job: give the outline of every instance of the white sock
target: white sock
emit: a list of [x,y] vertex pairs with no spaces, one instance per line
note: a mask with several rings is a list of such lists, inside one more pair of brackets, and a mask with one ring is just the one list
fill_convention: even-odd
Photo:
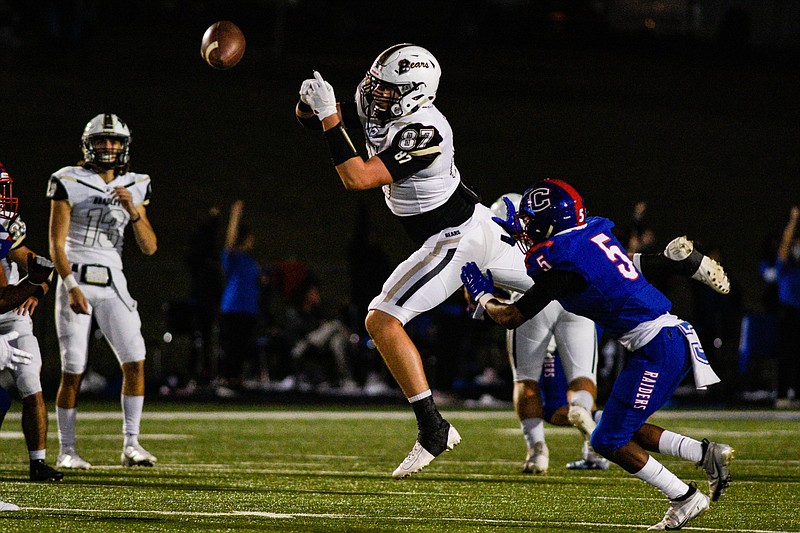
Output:
[[533,450],[535,442],[544,442],[545,438],[544,433],[543,418],[528,418],[520,422],[525,440],[529,449]]
[[29,458],[31,461],[38,460],[44,460],[46,457],[46,449],[40,449],[42,450],[37,450],[29,451]]
[[61,408],[57,406],[56,410],[58,426],[58,432],[61,451],[69,449],[74,450],[76,438],[75,432],[77,408],[73,408],[69,409],[65,408]]
[[579,390],[575,391],[569,391],[570,399],[570,404],[574,405],[578,405],[585,408],[591,413],[594,406],[594,400],[589,392],[584,390]]
[[689,491],[689,486],[681,480],[659,462],[650,455],[648,461],[642,469],[633,475],[662,491],[671,501],[684,495]]
[[700,441],[666,430],[664,430],[661,436],[658,444],[659,452],[670,456],[677,457],[695,462],[699,462],[702,458],[702,445]]
[[121,398],[123,417],[124,446],[130,446],[138,444],[138,437],[140,428],[140,424],[143,408],[144,396],[136,396],[122,395]]

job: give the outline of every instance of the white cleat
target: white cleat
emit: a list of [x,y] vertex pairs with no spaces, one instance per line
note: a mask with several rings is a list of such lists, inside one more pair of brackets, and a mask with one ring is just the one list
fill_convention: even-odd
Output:
[[608,470],[610,465],[610,461],[594,452],[587,440],[584,440],[582,447],[582,459],[567,463],[566,468],[573,470]]
[[12,503],[6,502],[0,500],[0,512],[5,511],[19,511],[20,507]]
[[696,464],[704,469],[707,474],[711,501],[718,501],[727,488],[731,480],[729,465],[733,458],[735,450],[730,445],[711,442],[705,439],[702,442],[704,454],[702,459]]
[[686,260],[689,260],[689,264],[695,265],[695,272],[691,275],[692,279],[698,280],[721,294],[728,294],[730,291],[730,282],[726,273],[721,265],[716,261],[694,249],[693,242],[685,236],[681,236],[674,239],[668,244],[663,253],[668,259],[678,262]]
[[[434,455],[427,450],[420,444],[418,439],[406,458],[394,471],[392,475],[393,479],[401,479],[409,476],[421,470],[433,461],[438,454]],[[444,451],[450,451],[461,442],[461,436],[453,426],[449,425],[446,444]]]
[[568,419],[570,423],[581,431],[585,438],[585,441],[589,439],[597,424],[592,416],[591,412],[581,405],[575,404],[570,404],[568,414]]
[[125,447],[121,455],[122,466],[127,467],[141,466],[146,467],[152,467],[157,462],[157,458],[151,454],[138,444]]
[[679,530],[689,521],[700,516],[708,510],[710,503],[709,497],[702,493],[692,484],[689,492],[686,496],[679,500],[670,500],[670,505],[663,519],[658,523],[647,529],[649,530]]
[[88,469],[92,467],[90,463],[82,458],[74,449],[68,449],[62,451],[58,456],[56,464],[56,468],[71,469]]
[[522,473],[545,474],[549,467],[549,449],[544,441],[534,443],[533,449],[529,449],[527,457],[523,464]]

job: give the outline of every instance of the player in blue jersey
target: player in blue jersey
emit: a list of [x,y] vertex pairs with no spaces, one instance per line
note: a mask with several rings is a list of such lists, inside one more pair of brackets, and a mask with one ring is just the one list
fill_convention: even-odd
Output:
[[[599,217],[587,217],[581,194],[564,181],[549,179],[535,184],[525,192],[519,206],[519,214],[513,213],[501,224],[520,242],[529,246],[524,263],[535,284],[515,303],[502,302],[492,295],[494,287],[490,270],[485,274],[472,262],[462,267],[462,280],[473,298],[482,305],[493,320],[508,328],[515,328],[536,314],[552,300],[557,300],[568,311],[590,318],[631,352],[613,388],[602,417],[590,440],[594,450],[665,494],[671,502],[666,514],[651,530],[678,529],[707,510],[710,502],[718,500],[728,486],[730,479],[729,466],[734,450],[728,445],[683,436],[646,422],[671,396],[685,376],[693,369],[696,387],[703,388],[720,381],[708,363],[697,336],[691,325],[670,313],[671,301],[644,279],[644,275],[659,268],[659,262],[670,263],[670,258],[665,255],[633,263],[612,233],[613,221]],[[657,452],[696,462],[708,475],[710,498],[673,474],[647,452]]]
[[[0,313],[6,313],[25,305],[31,297],[41,298],[45,291],[43,285],[48,282],[54,267],[53,263],[46,258],[29,253],[27,257],[27,275],[12,284],[0,285]],[[19,199],[13,195],[13,181],[0,162],[0,260],[6,259],[14,244],[14,239],[9,229],[17,219]],[[17,339],[21,336],[17,330],[0,334],[0,373],[6,369],[16,372],[19,368],[31,364],[34,355],[17,346]],[[6,390],[0,386],[0,426],[11,405],[10,399]],[[0,500],[0,512],[20,510],[17,505]],[[30,302],[26,308],[30,311]]]

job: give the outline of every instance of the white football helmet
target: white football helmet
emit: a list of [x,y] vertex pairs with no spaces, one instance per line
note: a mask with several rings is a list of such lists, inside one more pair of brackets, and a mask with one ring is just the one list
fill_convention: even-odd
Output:
[[406,43],[393,46],[382,52],[375,60],[357,90],[360,107],[368,118],[383,123],[414,112],[422,106],[435,100],[441,74],[439,63],[431,53],[424,48]]
[[[107,113],[97,115],[86,124],[81,140],[81,146],[84,156],[84,162],[106,167],[122,167],[128,164],[131,139],[131,133],[129,128],[117,115]],[[96,150],[93,141],[98,138],[111,138],[120,140],[122,145],[120,150]]]
[[507,208],[503,198],[507,196],[518,210],[522,195],[517,193],[508,193],[501,196],[491,205],[490,209],[495,216],[505,220],[507,217]]

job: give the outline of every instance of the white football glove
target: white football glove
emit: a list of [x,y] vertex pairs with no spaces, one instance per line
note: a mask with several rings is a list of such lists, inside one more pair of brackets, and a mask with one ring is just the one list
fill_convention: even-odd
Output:
[[19,332],[13,331],[6,334],[0,335],[0,371],[5,369],[16,370],[19,365],[27,365],[32,360],[32,354],[11,346],[9,342],[19,337]]
[[[318,71],[314,71],[314,80],[306,80],[301,88],[301,99],[304,86],[306,89],[304,94],[308,104],[320,120],[322,120],[337,113],[336,98],[332,86],[322,78]],[[309,82],[307,86],[305,82]]]
[[316,80],[310,79],[305,79],[301,85],[299,93],[300,97],[300,101],[307,105],[310,105],[308,98],[308,91],[309,93],[311,83]]

